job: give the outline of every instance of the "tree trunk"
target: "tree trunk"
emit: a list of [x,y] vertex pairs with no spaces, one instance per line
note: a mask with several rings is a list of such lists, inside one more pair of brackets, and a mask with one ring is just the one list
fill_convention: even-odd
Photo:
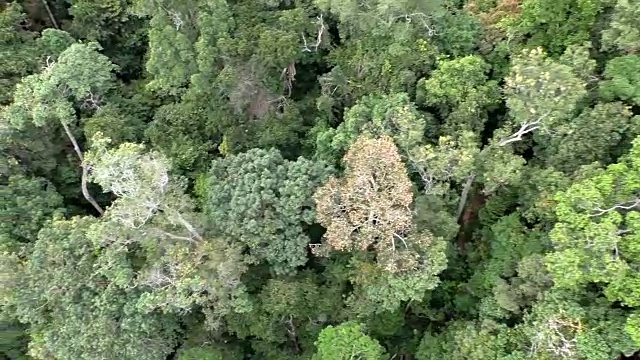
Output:
[[104,213],[104,211],[91,195],[87,188],[88,168],[84,162],[83,154],[75,138],[71,132],[69,128],[65,123],[61,121],[63,127],[67,136],[72,143],[77,156],[81,163],[82,170],[81,183],[81,187],[82,193],[84,197],[98,212],[102,216]]
[[41,0],[41,1],[45,8],[52,24],[56,29],[59,29],[58,23],[57,22],[47,2],[47,0]]
[[468,195],[474,180],[475,180],[475,174],[473,174],[468,177],[462,192],[461,197],[457,211],[456,219],[459,219],[463,212],[465,207]]

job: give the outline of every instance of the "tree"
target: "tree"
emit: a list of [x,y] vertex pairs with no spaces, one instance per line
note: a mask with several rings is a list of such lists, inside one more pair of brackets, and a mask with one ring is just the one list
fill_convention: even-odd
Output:
[[0,226],[0,246],[3,250],[16,251],[20,250],[19,245],[28,243],[35,240],[40,229],[53,215],[60,215],[63,211],[63,199],[45,179],[37,178],[29,178],[23,175],[9,176],[5,184],[0,185],[0,215],[3,220]]
[[20,24],[25,22],[27,18],[23,11],[22,7],[18,2],[13,2],[4,7],[0,15],[0,38],[2,65],[0,72],[1,76],[0,84],[2,88],[0,95],[0,104],[5,105],[11,100],[11,94],[16,83],[18,83],[21,77],[27,75],[36,70],[36,60],[33,56],[33,51],[35,48],[35,34],[27,29],[20,26]]
[[142,227],[155,215],[160,212],[170,224],[179,226],[187,234],[186,238],[190,241],[203,241],[198,228],[183,214],[192,208],[188,198],[183,194],[180,182],[171,183],[168,174],[170,166],[168,159],[156,152],[145,152],[142,145],[126,143],[113,150],[107,150],[106,145],[111,141],[105,138],[99,139],[100,133],[93,140],[93,148],[87,156],[87,164],[91,169],[91,180],[99,184],[106,190],[113,192],[118,198],[110,208],[110,217],[126,226],[134,229]]
[[245,312],[250,308],[244,288],[239,279],[246,269],[241,248],[230,243],[224,238],[203,235],[207,228],[201,214],[195,212],[193,202],[184,192],[184,183],[169,174],[169,160],[156,151],[146,151],[142,145],[126,143],[114,149],[106,149],[109,140],[97,137],[93,139],[93,148],[87,155],[87,163],[91,168],[91,179],[118,197],[106,211],[104,221],[94,227],[90,234],[95,242],[108,247],[101,270],[111,274],[118,269],[118,264],[126,260],[128,247],[138,244],[146,261],[135,274],[131,274],[131,282],[149,290],[141,295],[138,306],[149,311],[156,309],[179,313],[191,310],[194,306],[204,306],[212,316],[210,320],[213,324],[222,316],[231,311]]
[[3,288],[12,290],[3,293],[3,306],[22,322],[30,324],[31,341],[28,352],[35,358],[80,359],[158,359],[172,352],[176,342],[177,318],[159,313],[142,314],[136,310],[136,302],[139,290],[119,286],[118,282],[96,270],[102,250],[88,238],[87,231],[100,220],[90,217],[65,220],[55,219],[41,230],[27,260],[20,261],[3,253],[3,274],[12,274],[3,280]]
[[[512,60],[512,70],[506,80],[505,95],[509,113],[514,122],[509,124],[511,135],[505,136],[499,141],[498,145],[503,146],[522,139],[525,134],[538,130],[537,133],[547,134],[556,125],[569,118],[580,100],[586,96],[585,84],[572,72],[570,67],[558,63],[548,58],[542,49],[538,48],[530,51],[524,51]],[[506,133],[507,129],[503,129],[500,133]]]
[[24,126],[25,122],[31,122],[40,127],[51,121],[59,122],[72,145],[82,168],[81,188],[83,196],[95,209],[99,214],[103,213],[102,207],[97,203],[87,188],[87,181],[88,169],[84,162],[84,155],[76,137],[69,126],[76,122],[76,111],[73,105],[83,104],[89,107],[99,106],[99,95],[108,91],[113,85],[113,72],[116,68],[106,56],[99,54],[100,46],[95,43],[83,44],[75,43],[62,52],[56,61],[49,60],[42,73],[24,77],[16,87],[12,104],[5,109],[5,115],[13,126],[20,128]]
[[149,56],[146,65],[146,69],[152,76],[152,80],[146,85],[150,90],[169,95],[181,95],[183,89],[189,82],[190,78],[197,70],[197,66],[192,41],[180,29],[182,20],[173,22],[165,12],[161,11],[155,14],[151,20],[149,34]]
[[310,241],[305,228],[314,222],[315,212],[311,196],[315,187],[323,181],[328,172],[324,164],[301,158],[295,161],[285,160],[277,150],[252,149],[247,152],[215,160],[208,175],[199,183],[200,193],[203,200],[205,212],[215,228],[221,233],[249,248],[251,254],[257,261],[267,261],[277,273],[289,273],[307,262],[307,245]]
[[640,144],[636,138],[632,152],[619,162],[593,172],[588,178],[584,178],[556,196],[558,221],[550,234],[556,251],[548,255],[549,267],[558,286],[574,284],[583,284],[590,281],[598,281],[613,283],[627,276],[629,263],[632,259],[625,251],[635,252],[633,244],[636,212],[632,211],[636,208],[635,193],[638,184],[634,179],[638,165],[634,157]]
[[552,54],[561,54],[569,45],[580,44],[590,39],[590,31],[594,27],[598,15],[606,5],[606,1],[598,0],[579,1],[575,0],[563,0],[559,2],[548,0],[524,0],[521,4],[521,12],[514,16],[505,24],[512,36],[521,36],[527,39],[527,45],[543,47]]
[[520,345],[520,353],[525,353],[536,358],[585,359],[601,359],[618,357],[622,353],[628,355],[634,352],[634,346],[622,331],[624,324],[624,312],[607,308],[598,299],[585,306],[580,304],[580,300],[594,296],[593,294],[550,291],[544,294],[540,299],[525,316],[522,323],[515,328]]
[[156,110],[153,121],[147,127],[145,133],[155,148],[159,149],[171,159],[176,170],[187,172],[207,171],[213,156],[203,156],[203,154],[215,153],[219,144],[219,131],[205,109],[194,102],[182,102],[164,105]]
[[608,100],[620,99],[637,105],[640,104],[640,92],[638,92],[638,85],[640,81],[637,74],[640,67],[640,55],[626,55],[609,60],[604,71],[604,76],[606,80],[601,83],[600,90],[601,96]]
[[594,170],[584,176],[565,191],[558,193],[556,197],[556,213],[558,220],[550,234],[555,250],[546,256],[546,263],[557,287],[570,289],[594,282],[604,283],[604,293],[610,301],[619,301],[629,306],[636,306],[640,301],[636,285],[637,277],[633,270],[637,251],[636,243],[638,218],[636,194],[638,188],[637,173],[639,166],[637,159],[640,143],[636,138],[631,152],[618,162],[603,169]]
[[448,60],[438,60],[438,67],[428,79],[421,79],[418,83],[417,102],[438,108],[445,121],[445,126],[448,134],[463,128],[479,133],[484,129],[484,123],[487,118],[487,111],[498,102],[499,95],[497,82],[488,80],[489,65],[480,56],[470,55],[465,57]]
[[341,312],[343,305],[341,286],[334,284],[322,284],[323,278],[314,274],[310,271],[301,271],[296,276],[280,277],[268,279],[253,299],[255,304],[253,310],[247,313],[228,316],[228,329],[238,337],[244,339],[248,338],[252,339],[252,348],[256,351],[256,355],[268,358],[280,353],[282,357],[307,357],[315,351],[314,343],[323,327],[328,323],[329,319],[343,318]]
[[364,334],[364,330],[362,325],[354,322],[346,322],[335,327],[330,325],[321,332],[316,343],[318,349],[317,353],[313,356],[312,360],[380,360],[386,358],[385,350],[377,341]]
[[[332,177],[321,187],[317,189],[314,195],[320,224],[326,228],[322,244],[312,245],[312,251],[319,255],[328,255],[331,250],[352,252],[354,270],[351,279],[359,288],[354,291],[351,303],[357,307],[361,306],[362,312],[393,310],[403,301],[422,298],[423,292],[438,285],[436,275],[446,267],[443,241],[435,237],[427,230],[415,231],[411,207],[413,199],[412,186],[397,149],[390,137],[384,135],[374,139],[364,135],[358,137],[345,156],[345,174],[343,180]],[[360,254],[366,257],[367,252],[375,255],[375,265],[360,258]]]
[[225,349],[224,347],[212,346],[200,346],[194,347],[180,349],[178,355],[177,360],[239,360],[244,358],[242,353],[238,350],[234,349]]
[[609,28],[602,32],[603,41],[603,46],[605,50],[609,50],[616,49],[628,53],[634,53],[640,50],[638,43],[640,40],[640,23],[638,19],[640,4],[635,0],[618,0],[615,4]]
[[545,141],[537,145],[535,149],[536,156],[547,165],[568,174],[572,173],[582,166],[598,161],[606,165],[614,162],[622,153],[621,148],[628,148],[631,140],[640,133],[640,117],[633,117],[628,107],[618,101],[614,103],[598,103],[592,108],[585,108],[582,113],[565,124],[555,127],[554,132],[547,137]]
[[519,359],[510,357],[512,346],[511,341],[512,339],[511,330],[504,325],[489,321],[480,322],[476,321],[455,321],[450,323],[442,334],[434,334],[426,332],[422,340],[416,356],[417,360],[433,360],[445,358],[456,360],[468,359],[477,360],[492,358],[496,358],[514,360]]
[[359,137],[344,157],[346,167],[344,180],[340,181],[333,177],[317,190],[314,196],[318,213],[318,220],[327,230],[324,236],[326,243],[333,249],[340,251],[365,251],[373,247],[378,255],[378,262],[381,267],[391,272],[411,270],[418,266],[419,259],[414,247],[421,248],[420,241],[430,242],[429,236],[408,239],[412,229],[412,216],[410,207],[413,200],[412,185],[407,176],[406,171],[395,146],[389,137],[374,139]]
[[387,135],[392,137],[405,156],[408,152],[424,142],[424,134],[430,122],[430,118],[425,114],[419,112],[409,98],[408,94],[402,93],[395,93],[390,95],[378,96],[373,95],[363,97],[352,107],[346,110],[344,122],[339,125],[336,129],[330,128],[319,133],[316,140],[316,157],[333,164],[337,164],[357,138],[362,134],[369,134],[373,136]]

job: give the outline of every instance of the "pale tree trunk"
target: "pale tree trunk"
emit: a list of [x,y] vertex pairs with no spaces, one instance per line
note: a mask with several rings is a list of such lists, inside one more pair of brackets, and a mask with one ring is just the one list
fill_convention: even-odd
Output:
[[85,199],[97,210],[100,215],[104,215],[104,211],[91,195],[87,188],[88,168],[84,161],[83,154],[75,138],[71,132],[69,128],[65,123],[61,121],[63,127],[67,136],[72,143],[77,156],[81,163],[82,170],[81,183],[81,187],[82,193]]
[[57,29],[59,29],[58,23],[57,22],[47,2],[47,0],[41,0],[41,1],[45,8],[51,21],[53,26]]
[[459,219],[462,214],[463,211],[466,204],[467,199],[473,183],[475,179],[475,174],[472,174],[472,175],[468,177],[463,189],[457,211],[456,219]]

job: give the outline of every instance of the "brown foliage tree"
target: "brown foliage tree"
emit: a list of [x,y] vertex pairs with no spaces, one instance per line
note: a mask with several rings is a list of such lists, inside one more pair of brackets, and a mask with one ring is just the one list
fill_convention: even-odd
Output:
[[396,146],[391,138],[386,135],[375,139],[361,135],[350,148],[343,160],[346,166],[344,179],[330,178],[328,182],[317,190],[314,196],[317,209],[317,219],[327,230],[323,238],[331,249],[342,251],[376,251],[378,264],[387,271],[396,272],[414,269],[419,265],[419,255],[418,250],[424,242],[430,243],[431,235],[412,236],[412,211],[410,207],[413,200],[412,186]]

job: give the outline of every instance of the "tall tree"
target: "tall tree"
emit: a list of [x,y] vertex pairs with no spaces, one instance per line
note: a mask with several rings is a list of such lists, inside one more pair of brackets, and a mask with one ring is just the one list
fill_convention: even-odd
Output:
[[184,183],[169,173],[169,160],[158,152],[146,151],[142,145],[126,143],[114,149],[107,149],[108,139],[95,137],[93,141],[93,148],[87,155],[87,163],[92,169],[91,179],[118,197],[107,210],[102,222],[94,226],[90,234],[93,240],[106,247],[100,269],[108,274],[117,274],[120,265],[133,252],[147,260],[135,273],[129,273],[128,277],[117,277],[131,286],[137,286],[149,290],[140,296],[139,307],[148,311],[159,309],[170,312],[180,313],[189,311],[198,306],[205,308],[213,324],[230,311],[245,311],[250,307],[242,284],[239,278],[246,269],[240,247],[231,244],[223,238],[206,233],[207,227],[202,215],[194,211],[193,201],[184,193]]
[[253,149],[247,152],[218,159],[213,162],[209,175],[200,184],[201,194],[207,216],[217,230],[234,240],[248,247],[252,256],[258,261],[267,261],[277,273],[289,273],[307,262],[307,246],[310,241],[306,228],[314,222],[315,214],[314,206],[311,196],[316,186],[322,182],[328,173],[327,169],[323,164],[302,158],[295,161],[285,160],[277,150]]
[[88,168],[84,163],[83,151],[74,132],[71,127],[77,122],[76,105],[84,105],[90,107],[99,106],[99,95],[109,91],[113,86],[113,72],[116,68],[106,56],[99,54],[100,47],[97,43],[81,44],[77,43],[70,46],[60,54],[56,61],[50,59],[41,73],[24,77],[16,87],[12,104],[5,109],[5,115],[13,126],[20,128],[24,126],[25,122],[32,122],[37,126],[42,126],[52,121],[59,123],[62,127],[68,139],[71,143],[82,168],[81,186],[82,194],[98,213],[102,214],[103,210],[90,193],[87,187]]
[[[427,231],[415,232],[411,207],[413,199],[413,190],[397,148],[389,136],[373,139],[363,134],[352,144],[344,158],[346,168],[343,180],[332,177],[314,193],[318,214],[318,220],[327,230],[323,237],[323,245],[313,245],[312,250],[319,255],[328,255],[331,250],[352,252],[361,254],[372,253],[375,257],[375,265],[380,271],[370,269],[366,262],[356,261],[355,282],[360,284],[364,289],[361,295],[374,301],[382,301],[385,309],[392,310],[399,302],[419,297],[423,291],[434,288],[438,283],[437,274],[447,266],[443,252],[443,241]],[[391,293],[376,299],[383,290],[372,290],[378,286],[390,286]],[[398,291],[401,283],[408,287],[403,291]]]
[[158,359],[171,353],[176,342],[177,318],[156,312],[144,314],[135,309],[139,290],[120,287],[117,281],[95,270],[103,250],[87,237],[88,230],[100,220],[89,217],[66,220],[56,219],[41,230],[28,259],[20,262],[14,257],[3,257],[3,273],[12,274],[3,280],[5,286],[12,291],[3,292],[3,305],[22,322],[30,325],[31,342],[29,348],[30,353],[34,358],[81,359]]

